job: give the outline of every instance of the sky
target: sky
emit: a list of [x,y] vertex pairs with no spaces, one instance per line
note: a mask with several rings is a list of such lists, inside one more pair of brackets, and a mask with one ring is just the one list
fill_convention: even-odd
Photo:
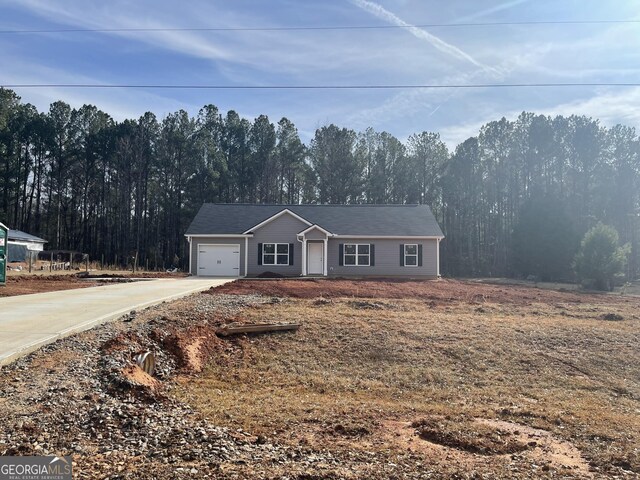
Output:
[[[0,33],[0,85],[44,83],[239,85],[245,86],[286,85],[374,85],[542,83],[639,83],[640,77],[640,23],[473,26],[459,27],[410,27],[418,24],[606,20],[640,20],[640,3],[636,0],[472,0],[334,0],[312,1],[284,0],[191,0],[185,3],[172,0],[103,1],[83,0],[0,0],[0,30],[180,28],[259,28],[339,26],[403,26],[408,28],[321,30],[179,31],[128,32]],[[159,118],[183,108],[194,116],[205,104],[214,104],[223,112],[234,110],[249,120],[266,113],[274,123],[284,116],[294,122],[306,143],[318,128],[331,123],[361,131],[369,127],[388,132],[404,141],[413,133],[438,132],[451,148],[477,133],[482,124],[505,117],[513,120],[522,110],[549,115],[582,114],[600,119],[604,125],[623,124],[640,128],[640,87],[577,87],[553,88],[326,90],[211,90],[20,88],[13,89],[23,98],[45,112],[52,101],[63,100],[76,107],[89,102],[119,121],[153,111]]]

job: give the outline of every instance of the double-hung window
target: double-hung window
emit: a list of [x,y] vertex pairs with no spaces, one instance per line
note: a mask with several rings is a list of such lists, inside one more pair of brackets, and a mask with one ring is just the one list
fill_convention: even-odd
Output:
[[370,266],[371,249],[370,244],[344,244],[343,263],[346,266]]
[[264,243],[262,246],[262,265],[289,265],[289,243]]
[[404,266],[418,266],[418,244],[404,244]]

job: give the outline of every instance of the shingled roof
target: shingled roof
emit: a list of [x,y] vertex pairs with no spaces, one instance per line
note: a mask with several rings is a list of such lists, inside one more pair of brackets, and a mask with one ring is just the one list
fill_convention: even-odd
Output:
[[336,235],[399,236],[426,236],[443,237],[443,233],[429,207],[425,205],[267,205],[245,204],[219,204],[207,203],[203,205],[187,230],[185,235],[189,236],[223,234],[241,234],[282,211],[287,209],[306,220],[311,224],[316,224]]
[[22,231],[13,229],[8,229],[8,240],[13,241],[17,241],[37,243],[48,243],[47,241],[41,238],[27,233]]

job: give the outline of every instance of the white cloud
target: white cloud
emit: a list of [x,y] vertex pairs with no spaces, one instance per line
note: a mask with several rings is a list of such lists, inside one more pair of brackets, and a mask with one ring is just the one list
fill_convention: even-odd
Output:
[[[606,126],[613,126],[619,123],[633,127],[640,127],[640,86],[612,91],[602,91],[593,97],[570,101],[542,108],[531,105],[524,110],[548,116],[560,116],[582,115],[598,119]],[[471,121],[445,127],[440,130],[441,136],[451,149],[471,136],[477,135],[482,125],[495,120],[505,117],[510,120],[516,119],[523,110],[511,110],[506,113],[497,111],[491,112],[486,112],[481,116]]]
[[[366,44],[350,41],[350,32],[331,32],[269,31],[229,32],[219,31],[183,31],[169,30],[180,26],[205,28],[220,25],[226,28],[245,27],[249,25],[271,26],[271,21],[266,17],[253,17],[245,11],[238,12],[230,8],[219,8],[207,2],[197,1],[184,5],[176,6],[169,2],[161,2],[159,8],[150,8],[148,2],[133,3],[117,0],[103,4],[98,4],[65,0],[54,2],[42,0],[24,0],[19,6],[54,23],[86,29],[169,29],[161,31],[128,32],[124,31],[98,33],[95,38],[121,37],[160,50],[207,61],[217,71],[241,83],[254,84],[266,83],[264,76],[257,76],[256,72],[246,73],[247,68],[275,75],[287,74],[307,79],[310,72],[319,75],[341,73],[351,69],[366,71],[379,66],[379,62],[372,63],[372,58],[384,57],[398,68],[403,68],[399,59],[391,53],[392,47],[379,40]],[[73,37],[67,33],[66,40]]]
[[[84,29],[128,29],[143,28],[152,29],[171,28],[170,22],[173,18],[163,19],[160,10],[148,11],[149,5],[143,6],[143,11],[134,11],[138,7],[134,4],[115,1],[105,4],[93,4],[86,2],[79,3],[74,1],[53,2],[38,0],[24,0],[20,5],[33,13],[55,22],[65,24]],[[201,36],[193,32],[183,31],[170,31],[127,32],[106,32],[99,35],[114,35],[130,38],[179,52],[210,59],[222,59],[231,58],[231,53],[212,42],[204,40]]]
[[[33,104],[41,111],[47,111],[51,103],[60,100],[64,101],[76,108],[86,104],[94,105],[119,121],[138,118],[147,111],[151,111],[161,118],[165,114],[183,108],[195,111],[195,106],[185,104],[174,99],[145,91],[124,89],[75,89],[50,87],[48,88],[15,88],[16,93],[22,97],[25,101]],[[69,72],[36,64],[17,58],[10,58],[5,55],[3,58],[5,66],[3,73],[3,84],[35,84],[42,83],[42,79],[47,79],[47,83],[56,84],[82,83],[93,84],[102,82],[89,76]]]
[[[446,103],[453,103],[454,98],[460,101],[464,98],[471,99],[478,98],[478,93],[482,89],[454,89],[438,88],[436,89],[417,89],[400,91],[374,107],[366,108],[356,111],[348,116],[348,123],[358,129],[374,126],[382,120],[389,122],[398,121],[404,117],[415,115],[421,112],[428,112],[424,118],[434,115]],[[443,85],[460,85],[485,82],[490,83],[510,76],[517,72],[527,72],[532,65],[537,65],[548,52],[548,45],[544,44],[537,47],[532,47],[521,53],[513,53],[505,51],[505,60],[492,72],[478,70],[442,77],[437,81],[431,81],[424,82]],[[471,109],[473,100],[467,100],[468,107],[463,110]],[[473,108],[477,111],[477,106]]]
[[572,101],[560,104],[554,107],[546,108],[539,110],[542,113],[548,115],[562,115],[566,116],[574,114],[579,115],[584,115],[599,119],[606,125],[613,125],[617,123],[622,123],[631,126],[636,126],[640,125],[640,87],[635,87],[616,90],[604,91],[590,98]]
[[[359,0],[329,5],[297,3],[293,13],[289,0],[247,8],[246,3],[201,0],[180,4],[164,0],[94,2],[27,0],[18,3],[0,0],[1,5],[21,14],[6,20],[11,26],[36,17],[36,24],[51,28],[127,28],[279,26],[297,24],[340,24],[350,22],[350,16],[375,18],[403,28],[351,31],[153,32],[50,35],[16,41],[8,36],[0,38],[0,81],[7,83],[103,83],[112,82],[266,84],[370,84],[413,83],[446,84],[545,81],[631,80],[640,61],[636,43],[639,25],[588,27],[514,27],[495,29],[449,29],[438,35],[410,26],[404,19],[425,21],[432,13],[443,19],[471,3],[454,0],[431,13],[426,3],[397,0],[380,4],[370,0]],[[274,122],[284,115],[295,122],[303,136],[311,137],[315,128],[329,121],[360,130],[369,126],[387,130],[401,138],[422,129],[441,131],[450,146],[476,133],[481,124],[508,115],[514,118],[523,109],[546,114],[554,109],[563,114],[584,113],[612,122],[638,123],[636,111],[640,112],[637,92],[600,92],[589,98],[589,90],[555,89],[487,90],[315,91],[174,91],[49,89],[18,92],[44,110],[50,101],[62,99],[76,106],[92,102],[118,119],[135,117],[149,109],[160,116],[183,107],[194,114],[202,104],[213,102],[221,108],[257,114],[268,113]],[[471,14],[476,18],[517,6],[526,0],[501,1],[500,5]],[[43,40],[61,48],[57,54],[47,58],[35,50]],[[111,54],[102,62],[101,52],[122,52],[122,63]],[[138,57],[146,67],[135,70]],[[93,43],[89,46],[79,44],[89,38]],[[95,47],[95,64],[89,58]]]

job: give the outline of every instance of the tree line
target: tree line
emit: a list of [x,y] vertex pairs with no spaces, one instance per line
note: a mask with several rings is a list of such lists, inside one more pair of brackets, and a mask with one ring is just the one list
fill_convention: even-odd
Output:
[[524,112],[514,122],[504,118],[482,125],[477,136],[465,140],[451,152],[436,132],[414,133],[404,142],[388,133],[368,129],[363,132],[331,125],[320,127],[307,146],[302,141],[294,124],[285,117],[275,124],[264,114],[250,122],[233,111],[222,113],[213,105],[204,106],[194,118],[182,110],[159,119],[150,111],[136,120],[114,121],[108,114],[89,104],[76,109],[61,101],[52,104],[47,112],[40,112],[8,89],[0,89],[0,222],[45,238],[50,249],[78,250],[108,264],[123,264],[136,255],[140,264],[159,269],[188,260],[183,234],[202,202],[285,203],[424,203],[431,207],[446,235],[441,254],[443,274],[458,276],[533,276],[545,280],[568,280],[573,278],[572,262],[584,233],[599,222],[615,227],[622,243],[629,243],[631,250],[625,272],[633,279],[640,274],[640,141],[634,128],[620,125],[609,128],[586,116],[552,117]]

